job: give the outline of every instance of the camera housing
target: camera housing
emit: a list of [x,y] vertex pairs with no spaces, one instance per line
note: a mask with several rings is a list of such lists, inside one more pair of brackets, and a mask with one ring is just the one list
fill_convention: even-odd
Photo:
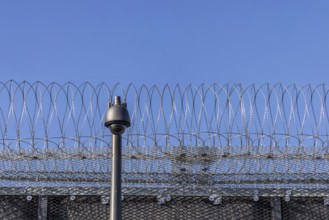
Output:
[[131,123],[130,122],[130,117],[127,108],[127,104],[125,103],[121,103],[121,99],[120,96],[115,96],[114,101],[114,103],[109,103],[109,108],[106,114],[105,121],[105,127],[109,128],[112,134],[119,135],[123,134],[124,133],[126,128],[130,127]]

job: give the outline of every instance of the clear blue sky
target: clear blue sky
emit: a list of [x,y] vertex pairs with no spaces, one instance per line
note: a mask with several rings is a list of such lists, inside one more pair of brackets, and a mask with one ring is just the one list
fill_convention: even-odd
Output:
[[223,83],[240,82],[246,84],[254,83],[258,84],[282,82],[286,84],[327,83],[329,76],[329,0],[243,0],[239,1],[231,0],[164,0],[133,0],[129,1],[91,0],[58,0],[54,1],[36,0],[25,1],[9,0],[1,0],[0,8],[0,81],[6,81],[10,79],[35,81],[40,80],[46,82],[57,81],[62,83],[68,81],[79,83],[86,81],[97,83],[104,81],[113,84],[118,81],[125,85],[132,81],[138,85],[145,83],[149,85],[169,83],[195,84],[216,82]]

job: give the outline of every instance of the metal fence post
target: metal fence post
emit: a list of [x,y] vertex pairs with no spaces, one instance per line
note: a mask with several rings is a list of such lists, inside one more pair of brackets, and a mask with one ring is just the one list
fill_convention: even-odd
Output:
[[272,213],[272,220],[281,220],[282,218],[281,206],[281,202],[280,197],[275,197],[271,199]]
[[48,201],[48,197],[46,196],[39,196],[38,203],[38,220],[47,220],[48,215],[47,217]]

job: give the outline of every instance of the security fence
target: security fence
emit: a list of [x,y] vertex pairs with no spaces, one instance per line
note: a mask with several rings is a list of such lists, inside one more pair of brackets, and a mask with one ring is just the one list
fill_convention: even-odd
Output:
[[328,219],[329,191],[329,134],[328,85],[311,86],[283,85],[253,85],[245,86],[238,84],[187,86],[137,86],[132,84],[128,86],[84,83],[79,86],[71,83],[61,84],[53,83],[49,84],[8,81],[0,84],[0,219],[109,219],[109,206],[111,163],[111,134],[104,126],[104,118],[108,104],[118,94],[127,103],[132,125],[123,136],[123,219]]

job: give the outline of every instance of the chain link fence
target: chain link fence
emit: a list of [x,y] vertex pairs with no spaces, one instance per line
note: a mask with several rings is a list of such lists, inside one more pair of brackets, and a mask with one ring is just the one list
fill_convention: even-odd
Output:
[[[296,197],[287,202],[285,199],[276,197],[275,198],[263,197],[256,201],[248,197],[221,197],[219,204],[214,204],[206,197],[189,196],[179,197],[173,197],[164,204],[160,204],[156,197],[148,196],[127,196],[123,201],[123,219],[131,220],[138,219],[150,219],[167,220],[172,219],[179,220],[202,219],[212,220],[223,219],[252,219],[256,220],[261,219],[267,220],[278,219],[328,219],[329,211],[328,206],[323,204],[323,199],[311,197]],[[77,220],[106,219],[110,219],[110,210],[109,203],[105,201],[99,196],[77,196],[73,198],[72,196],[42,196],[29,198],[28,196],[0,196],[0,218],[8,220],[31,220],[35,219],[62,220]]]

